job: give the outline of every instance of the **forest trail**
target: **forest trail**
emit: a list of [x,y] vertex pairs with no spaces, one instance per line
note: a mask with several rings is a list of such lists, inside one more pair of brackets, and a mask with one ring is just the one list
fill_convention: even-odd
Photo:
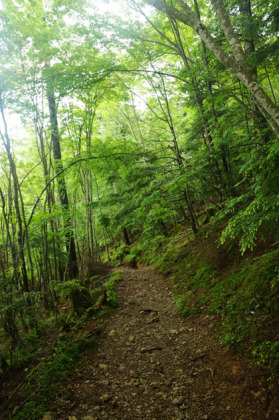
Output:
[[265,390],[260,388],[255,379],[244,370],[238,358],[227,353],[209,327],[210,320],[205,317],[198,316],[187,320],[180,318],[176,313],[174,300],[169,281],[154,273],[151,268],[141,268],[137,270],[121,268],[124,279],[116,286],[119,297],[119,307],[112,312],[104,332],[96,349],[84,356],[78,363],[75,371],[57,398],[60,408],[50,418],[61,419],[93,420],[102,419],[112,420],[117,419],[176,420],[180,419],[203,420],[243,420],[272,418],[266,415],[268,397]]

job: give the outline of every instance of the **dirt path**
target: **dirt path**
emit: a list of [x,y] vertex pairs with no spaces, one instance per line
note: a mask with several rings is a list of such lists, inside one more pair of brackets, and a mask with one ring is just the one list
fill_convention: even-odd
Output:
[[83,358],[79,363],[70,383],[61,392],[61,409],[55,415],[55,419],[91,420],[104,419],[111,420],[115,419],[176,420],[180,419],[243,420],[272,418],[266,416],[265,409],[267,402],[266,390],[260,388],[255,381],[244,372],[238,359],[226,353],[208,326],[210,321],[204,317],[198,317],[188,320],[180,319],[175,310],[173,295],[167,281],[148,268],[136,270],[122,268],[124,279],[117,287],[120,307],[112,313],[97,349]]

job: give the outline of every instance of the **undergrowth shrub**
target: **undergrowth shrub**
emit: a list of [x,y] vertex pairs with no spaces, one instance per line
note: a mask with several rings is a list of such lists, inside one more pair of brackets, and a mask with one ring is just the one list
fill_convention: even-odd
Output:
[[110,276],[110,278],[104,285],[106,288],[106,300],[108,305],[112,308],[117,308],[118,306],[118,296],[115,290],[115,285],[122,279],[122,275],[120,272],[116,271]]
[[188,292],[178,295],[176,303],[179,314],[185,318],[195,314],[197,312],[197,308],[194,304],[193,293],[192,291],[188,291]]
[[82,292],[84,289],[84,287],[79,280],[73,279],[74,280],[70,280],[60,283],[62,282],[57,283],[54,287],[54,289],[57,295],[62,298],[66,298],[68,297],[73,293],[78,292]]
[[253,354],[257,357],[257,364],[262,366],[266,366],[269,365],[271,372],[272,376],[278,374],[279,370],[279,341],[277,340],[273,342],[266,340],[260,344],[253,350]]
[[31,401],[27,403],[22,407],[15,407],[13,414],[15,420],[27,420],[25,419],[35,420],[42,417],[46,410],[45,403],[57,390],[57,386],[62,383],[67,379],[68,375],[73,368],[75,363],[82,354],[82,350],[89,346],[95,345],[97,339],[93,338],[94,339],[82,339],[78,342],[71,344],[66,340],[58,342],[52,355],[47,357],[46,359],[42,359],[38,366],[29,373],[26,378],[30,394],[34,393],[34,396]]
[[[76,362],[83,355],[83,350],[96,344],[98,338],[85,338],[79,336],[79,331],[87,320],[93,313],[97,324],[103,321],[103,317],[107,312],[108,308],[116,308],[118,305],[118,297],[114,287],[122,278],[122,274],[116,271],[110,276],[108,281],[101,286],[101,291],[105,299],[102,300],[102,304],[97,308],[93,307],[84,310],[82,316],[72,312],[68,315],[62,314],[58,314],[55,319],[56,325],[59,325],[61,333],[52,349],[51,355],[46,356],[41,358],[39,363],[27,375],[25,379],[27,384],[24,390],[24,395],[30,395],[33,397],[23,405],[15,407],[13,413],[14,420],[35,420],[42,418],[49,404],[49,400],[57,393],[60,385],[66,380],[73,368]],[[76,280],[72,280],[57,287],[57,292],[61,298],[66,298],[73,292],[83,291],[85,287]],[[36,341],[37,337],[35,331],[31,331],[26,334],[26,341],[29,337],[31,343]]]

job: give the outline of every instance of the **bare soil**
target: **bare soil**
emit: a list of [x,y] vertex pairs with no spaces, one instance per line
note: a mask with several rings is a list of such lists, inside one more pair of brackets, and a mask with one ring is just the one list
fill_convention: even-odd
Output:
[[137,270],[122,267],[123,279],[118,285],[119,308],[112,312],[97,348],[90,351],[78,362],[75,371],[50,407],[50,418],[57,420],[67,419],[78,420],[120,419],[169,420],[187,419],[196,420],[248,420],[279,419],[279,412],[270,400],[270,396],[265,385],[261,385],[255,375],[239,358],[230,354],[220,343],[210,324],[212,320],[205,316],[198,316],[187,319],[180,318],[176,312],[173,294],[168,280],[158,275],[150,268],[141,268]]

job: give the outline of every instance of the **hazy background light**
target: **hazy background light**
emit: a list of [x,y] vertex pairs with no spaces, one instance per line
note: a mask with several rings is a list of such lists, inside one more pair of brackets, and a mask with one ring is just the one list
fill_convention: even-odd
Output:
[[[104,18],[113,19],[113,16],[120,18],[124,21],[128,22],[135,21],[145,22],[145,18],[136,10],[129,0],[90,0],[87,4],[87,9],[89,14],[94,17],[95,14],[102,15]],[[28,130],[22,120],[20,115],[11,109],[5,109],[5,115],[8,127],[9,135],[14,144],[16,150],[20,150],[20,142],[25,143],[24,139],[27,135]],[[142,111],[146,110],[146,99],[140,90],[136,89],[136,91],[133,100],[133,104],[138,110]],[[40,0],[43,4],[44,9],[46,12],[51,11],[53,0]],[[75,17],[67,17],[65,14],[65,21],[70,24],[76,23],[74,21]],[[0,119],[0,129],[3,134],[4,131],[4,125],[1,117]],[[3,0],[0,0],[0,10],[4,9]]]

